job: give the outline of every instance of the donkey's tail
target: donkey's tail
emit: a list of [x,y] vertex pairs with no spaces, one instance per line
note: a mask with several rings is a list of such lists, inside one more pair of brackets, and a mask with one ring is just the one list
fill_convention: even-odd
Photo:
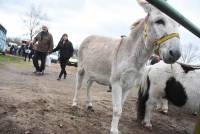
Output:
[[148,74],[149,74],[150,68],[146,67],[145,70],[145,72],[144,72],[139,85],[138,97],[137,104],[137,119],[138,121],[142,121],[144,119],[146,107],[146,101],[147,101],[149,97],[149,93],[150,81]]

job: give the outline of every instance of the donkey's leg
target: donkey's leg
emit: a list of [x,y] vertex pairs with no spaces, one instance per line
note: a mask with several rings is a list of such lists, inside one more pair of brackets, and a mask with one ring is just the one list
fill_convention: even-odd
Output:
[[162,98],[160,98],[156,104],[156,110],[160,112],[162,111]]
[[152,128],[152,125],[150,120],[152,111],[155,103],[157,102],[157,99],[151,96],[146,103],[145,115],[143,123],[145,127],[150,128]]
[[127,97],[129,93],[129,89],[125,89],[127,90],[122,90],[122,108],[124,104],[124,102],[125,102]]
[[90,92],[90,88],[92,85],[93,81],[89,79],[87,82],[87,107],[88,109],[92,109],[92,102]]
[[160,98],[157,103],[156,108],[156,110],[164,114],[167,114],[168,112],[168,100],[164,98]]
[[168,100],[164,98],[162,100],[162,112],[165,114],[169,113],[168,112]]
[[119,83],[115,82],[117,83],[112,84],[112,94],[113,110],[113,114],[111,126],[111,134],[118,134],[118,125],[119,121],[122,111],[122,89]]
[[72,106],[75,107],[77,107],[78,103],[78,93],[80,90],[81,86],[84,76],[84,70],[80,70],[77,72],[76,81],[76,86],[74,95],[73,102]]

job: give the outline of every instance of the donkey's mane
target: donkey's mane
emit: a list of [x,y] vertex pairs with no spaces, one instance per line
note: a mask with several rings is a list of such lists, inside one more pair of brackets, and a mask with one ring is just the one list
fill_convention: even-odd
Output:
[[192,65],[179,62],[175,62],[184,67],[189,67],[195,69],[200,69],[200,65]]
[[136,30],[144,23],[145,19],[143,18],[142,18],[138,20],[131,25],[131,30]]
[[178,62],[177,62],[182,68],[186,74],[187,73],[190,71],[199,70],[200,69],[200,65],[191,65]]

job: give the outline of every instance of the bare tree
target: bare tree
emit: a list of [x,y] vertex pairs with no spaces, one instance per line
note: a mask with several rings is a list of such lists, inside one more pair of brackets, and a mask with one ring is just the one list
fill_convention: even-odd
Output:
[[25,14],[26,16],[23,20],[24,24],[26,27],[28,32],[27,33],[30,39],[31,41],[35,35],[40,31],[41,23],[41,21],[46,20],[47,20],[46,14],[43,13],[41,9],[41,7],[36,7],[35,5],[31,5],[31,7],[29,11]]
[[9,43],[14,43],[18,45],[21,45],[21,39],[16,37],[10,38],[12,37],[8,37],[6,41],[6,42],[9,47]]
[[190,64],[199,63],[200,61],[200,51],[198,47],[190,43],[187,45],[182,45],[181,50],[181,56],[179,60],[179,61],[183,63]]

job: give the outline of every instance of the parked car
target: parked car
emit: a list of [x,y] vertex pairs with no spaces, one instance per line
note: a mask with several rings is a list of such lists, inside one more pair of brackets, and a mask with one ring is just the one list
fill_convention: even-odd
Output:
[[77,67],[78,65],[78,59],[75,57],[71,57],[69,60],[68,64],[69,66],[73,66]]
[[55,52],[49,55],[51,60],[51,63],[57,63],[58,61],[58,54],[59,53]]
[[[72,66],[77,67],[78,65],[78,59],[75,57],[71,57],[68,62],[67,64],[68,66]],[[57,63],[58,61],[58,57],[59,57],[57,52],[55,52],[49,55],[51,60],[51,63]]]

